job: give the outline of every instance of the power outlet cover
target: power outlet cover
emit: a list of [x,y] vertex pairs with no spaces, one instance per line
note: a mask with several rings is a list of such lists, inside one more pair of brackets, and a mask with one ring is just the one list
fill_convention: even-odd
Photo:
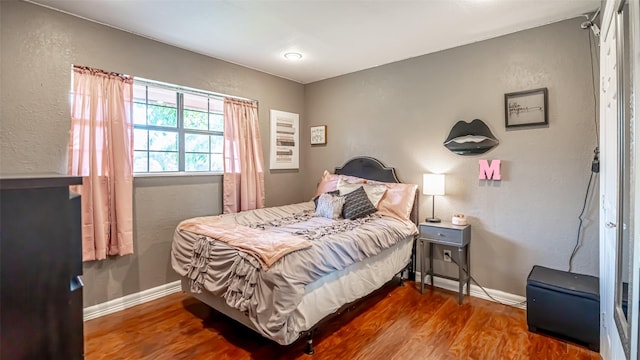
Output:
[[451,250],[444,250],[443,253],[443,258],[444,262],[451,262]]

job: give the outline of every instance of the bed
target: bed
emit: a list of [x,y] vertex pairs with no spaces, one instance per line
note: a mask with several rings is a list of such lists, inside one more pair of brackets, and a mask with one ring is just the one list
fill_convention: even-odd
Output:
[[[171,259],[173,268],[181,277],[182,290],[220,312],[281,345],[289,345],[305,336],[307,340],[306,353],[313,353],[313,332],[326,320],[340,314],[342,310],[368,296],[399,276],[415,280],[415,238],[417,234],[417,185],[400,183],[393,168],[388,168],[374,158],[358,157],[335,169],[333,175],[325,171],[314,201],[216,216],[187,219],[176,228],[172,244]],[[376,212],[350,220],[330,218],[316,215],[326,201],[346,201],[342,215],[352,217],[346,210],[358,192],[369,200],[377,201]],[[346,189],[357,188],[351,195],[338,196]],[[382,197],[371,199],[372,193],[382,188]]]

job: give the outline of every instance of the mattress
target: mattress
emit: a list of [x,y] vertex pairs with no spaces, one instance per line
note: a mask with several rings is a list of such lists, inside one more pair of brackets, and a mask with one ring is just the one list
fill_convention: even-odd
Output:
[[337,311],[342,305],[350,303],[363,297],[380,288],[403,270],[409,263],[413,247],[413,237],[407,237],[392,247],[384,250],[378,255],[354,264],[343,270],[328,275],[314,282],[306,287],[303,299],[293,313],[298,331],[304,331],[311,330],[313,326],[325,317]]

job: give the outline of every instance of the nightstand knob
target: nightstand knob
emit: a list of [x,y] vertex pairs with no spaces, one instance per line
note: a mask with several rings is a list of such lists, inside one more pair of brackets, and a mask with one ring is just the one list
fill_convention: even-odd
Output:
[[438,232],[437,235],[442,237],[445,235],[442,233]]

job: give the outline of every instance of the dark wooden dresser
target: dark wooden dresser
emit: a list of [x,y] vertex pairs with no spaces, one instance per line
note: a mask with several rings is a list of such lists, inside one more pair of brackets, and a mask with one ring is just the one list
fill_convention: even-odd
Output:
[[80,185],[83,178],[52,174],[31,175],[0,175],[0,359],[82,359],[84,351],[83,340],[83,321],[82,284],[79,277],[82,273],[82,261],[80,197],[69,193],[69,185]]

